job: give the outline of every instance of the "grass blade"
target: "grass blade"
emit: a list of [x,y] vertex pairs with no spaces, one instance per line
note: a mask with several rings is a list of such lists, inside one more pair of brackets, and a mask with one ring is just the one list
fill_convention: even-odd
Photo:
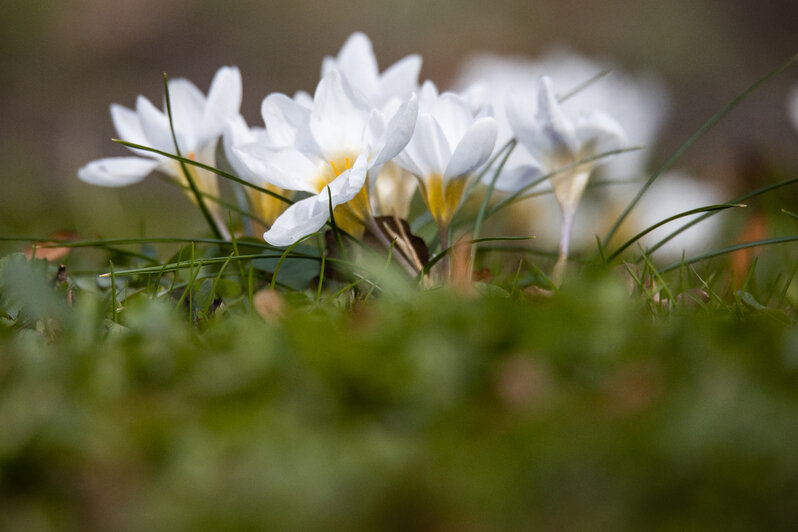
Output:
[[798,241],[798,234],[791,236],[766,239],[738,244],[715,251],[699,255],[686,260],[671,264],[659,270],[660,275],[666,273],[683,265],[688,265],[705,260],[726,254],[734,251],[761,246],[772,245]]
[[216,175],[235,182],[273,197],[290,205],[294,203],[294,201],[272,191],[249,182],[234,175],[214,167],[177,155],[166,152],[150,147],[118,139],[111,139],[115,142],[128,147],[154,153],[177,161],[181,163],[190,165],[215,173]]
[[642,237],[660,227],[678,219],[695,214],[720,211],[736,207],[745,208],[746,204],[717,204],[689,210],[672,216],[658,222],[635,235],[622,245],[605,260],[605,263],[613,260]]

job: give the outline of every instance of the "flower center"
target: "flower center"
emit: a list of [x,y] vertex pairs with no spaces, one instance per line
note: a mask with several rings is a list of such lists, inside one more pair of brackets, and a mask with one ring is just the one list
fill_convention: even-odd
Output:
[[348,155],[334,160],[328,160],[329,166],[323,166],[315,181],[315,187],[318,193],[321,193],[324,188],[343,173],[352,168],[352,160]]

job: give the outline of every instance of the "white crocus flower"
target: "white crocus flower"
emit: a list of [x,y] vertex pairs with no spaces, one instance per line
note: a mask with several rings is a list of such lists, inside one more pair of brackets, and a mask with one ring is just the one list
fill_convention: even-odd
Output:
[[[292,192],[275,186],[267,182],[250,171],[233,149],[233,146],[259,142],[269,142],[269,136],[264,128],[249,128],[241,115],[231,121],[224,133],[223,142],[225,156],[238,177],[248,182],[286,197],[290,196]],[[257,190],[250,188],[245,188],[246,192],[255,215],[270,227],[277,218],[288,207],[288,203]]]
[[[238,115],[242,97],[241,75],[237,67],[224,67],[218,70],[211,84],[207,97],[192,83],[185,79],[173,79],[168,82],[174,129],[180,151],[183,156],[211,166],[215,166],[216,145],[229,121]],[[117,157],[100,159],[87,164],[78,171],[78,177],[88,183],[101,186],[118,187],[133,184],[142,180],[152,171],[159,170],[175,178],[183,184],[188,184],[178,161],[146,151],[131,149],[142,157]],[[135,111],[113,103],[110,110],[119,139],[171,153],[176,151],[167,113],[158,110],[145,96],[138,96]],[[218,196],[217,176],[211,172],[186,165],[201,192]]]
[[470,106],[459,96],[453,93],[439,94],[433,83],[428,81],[422,87],[418,120],[412,138],[404,150],[396,159],[396,163],[417,177],[423,198],[439,229],[441,243],[445,248],[449,225],[462,200],[467,181],[473,171],[486,162],[494,148],[496,137],[496,121],[490,116],[475,116]]
[[[474,54],[465,60],[461,66],[454,85],[455,90],[468,89],[468,96],[474,105],[492,104],[499,127],[498,147],[511,138],[512,132],[505,120],[505,102],[510,98],[527,98],[527,105],[535,106],[534,87],[542,76],[550,76],[558,90],[560,97],[571,94],[561,105],[565,112],[571,116],[594,109],[601,109],[613,117],[622,127],[632,144],[650,148],[626,154],[603,165],[603,173],[615,179],[639,178],[646,173],[649,159],[672,107],[669,90],[659,75],[649,70],[628,71],[614,61],[604,58],[589,58],[563,46],[550,48],[538,57],[508,56],[482,52]],[[609,71],[608,75],[585,86],[586,82],[603,72]],[[511,169],[517,167],[515,153],[504,168]],[[518,161],[523,163],[523,153]]]
[[511,99],[508,105],[507,116],[520,144],[540,164],[542,173],[546,174],[561,170],[549,179],[562,213],[562,221],[559,254],[554,273],[555,283],[561,280],[567,260],[571,229],[574,216],[591,173],[599,161],[578,163],[602,153],[618,149],[626,143],[623,129],[614,119],[600,111],[594,111],[572,120],[564,113],[556,97],[551,79],[544,76],[539,80],[537,113],[533,114],[524,104]]
[[312,194],[289,207],[263,236],[266,241],[277,246],[287,246],[322,228],[329,218],[329,209],[332,204],[336,221],[344,230],[355,233],[362,231],[362,223],[369,223],[372,219],[367,180],[369,171],[379,167],[391,159],[405,147],[413,131],[418,108],[415,96],[411,96],[389,121],[342,77],[338,71],[332,69],[320,82],[314,95],[312,110],[285,96],[273,95],[265,100],[263,111],[267,134],[273,135],[271,142],[257,142],[235,147],[234,151],[255,175],[281,188]]
[[[322,66],[322,76],[333,70],[338,70],[351,86],[359,90],[372,105],[380,110],[387,118],[391,118],[403,101],[407,100],[411,94],[419,90],[418,78],[423,58],[416,54],[409,55],[401,59],[380,74],[378,63],[369,37],[360,32],[354,32],[346,41],[336,57],[325,57]],[[370,194],[375,213],[387,216],[407,217],[411,201],[416,189],[416,181],[391,160],[370,175]]]

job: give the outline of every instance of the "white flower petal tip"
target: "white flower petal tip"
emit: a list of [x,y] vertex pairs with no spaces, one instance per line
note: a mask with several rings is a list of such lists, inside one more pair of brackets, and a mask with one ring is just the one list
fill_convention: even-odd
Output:
[[203,99],[202,106],[195,111],[201,115],[201,121],[196,134],[196,144],[205,144],[220,136],[229,123],[238,116],[242,100],[242,79],[238,67],[221,67],[215,75],[208,92],[207,100]]
[[115,158],[106,158],[93,161],[78,170],[77,175],[82,181],[94,185],[109,187],[122,187],[140,182],[160,164],[156,160],[134,157],[117,157]]
[[356,32],[349,36],[336,57],[325,57],[322,66],[322,77],[337,69],[350,85],[374,106],[384,111],[386,107],[395,99],[404,100],[414,91],[418,90],[418,77],[421,67],[421,57],[417,55],[409,55],[395,63],[380,74],[376,57],[370,40],[363,32]]
[[327,194],[327,187],[322,193],[306,198],[291,205],[277,218],[271,228],[263,234],[263,239],[271,245],[279,247],[287,247],[307,236],[317,232],[326,224],[329,217],[329,198]]
[[397,156],[405,147],[412,137],[417,121],[419,110],[419,104],[418,99],[415,94],[411,94],[409,100],[403,104],[390,121],[383,136],[385,141],[378,151],[372,164],[374,166],[380,166]]

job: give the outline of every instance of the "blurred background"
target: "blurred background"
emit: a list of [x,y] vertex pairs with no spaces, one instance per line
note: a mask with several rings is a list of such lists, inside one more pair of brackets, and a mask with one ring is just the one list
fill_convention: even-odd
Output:
[[[475,0],[380,2],[360,0],[318,2],[190,0],[11,0],[4,4],[0,32],[0,160],[3,166],[0,199],[0,234],[44,234],[71,229],[85,236],[196,233],[203,221],[180,191],[155,179],[118,190],[96,188],[78,181],[75,171],[89,160],[126,153],[109,140],[115,135],[107,109],[112,102],[133,106],[138,93],[160,103],[163,73],[191,78],[204,92],[219,65],[239,65],[244,77],[243,114],[251,124],[261,124],[259,105],[269,92],[313,91],[324,55],[335,55],[349,34],[359,29],[371,36],[381,69],[410,53],[420,53],[424,60],[422,75],[445,87],[456,78],[462,60],[481,50],[534,57],[554,45],[563,44],[591,58],[610,58],[629,72],[652,71],[659,74],[672,92],[672,109],[652,164],[663,161],[702,123],[754,81],[798,51],[798,4],[791,0],[608,0],[592,3],[574,0],[484,2]],[[763,87],[689,151],[680,166],[693,174],[749,191],[757,174],[739,170],[753,155],[793,170],[798,166],[798,134],[789,124],[785,106],[788,88],[798,82],[798,68],[793,68]]]

